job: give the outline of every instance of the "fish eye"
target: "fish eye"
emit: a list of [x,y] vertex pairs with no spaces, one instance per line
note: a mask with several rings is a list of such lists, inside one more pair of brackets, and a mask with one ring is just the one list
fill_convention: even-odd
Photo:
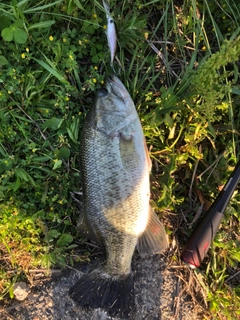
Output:
[[108,90],[105,88],[101,88],[99,91],[98,89],[97,96],[101,98],[103,97],[106,97],[108,94]]
[[113,21],[111,18],[110,23],[114,23],[114,19]]

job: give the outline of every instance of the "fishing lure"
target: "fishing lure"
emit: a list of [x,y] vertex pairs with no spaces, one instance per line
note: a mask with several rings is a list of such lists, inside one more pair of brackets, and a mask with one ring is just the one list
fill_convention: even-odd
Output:
[[114,21],[110,13],[110,5],[108,1],[107,2],[103,0],[103,5],[106,12],[107,24],[106,34],[107,36],[108,44],[110,51],[111,62],[111,66],[113,67],[113,63],[115,56],[117,45],[117,37],[115,25]]

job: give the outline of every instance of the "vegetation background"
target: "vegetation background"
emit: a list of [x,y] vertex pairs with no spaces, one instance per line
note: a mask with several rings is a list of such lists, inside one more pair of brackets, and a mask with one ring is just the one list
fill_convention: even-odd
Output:
[[[1,34],[0,65],[0,299],[3,303],[14,296],[13,286],[16,281],[27,281],[30,268],[49,268],[55,265],[62,267],[91,259],[91,252],[76,229],[78,210],[70,194],[81,191],[81,178],[79,170],[79,137],[86,112],[90,107],[95,92],[104,82],[105,75],[111,73],[110,60],[105,32],[106,18],[101,0],[38,0],[6,1],[0,2],[0,28]],[[118,35],[117,61],[114,67],[133,98],[141,120],[154,166],[151,177],[152,185],[152,205],[164,221],[174,249],[168,256],[170,262],[175,260],[180,264],[179,253],[202,213],[206,211],[221,189],[239,158],[240,102],[239,64],[240,50],[240,2],[231,0],[207,1],[181,0],[157,0],[121,1],[111,0],[111,7]],[[201,269],[193,272],[202,288],[202,297],[195,300],[205,310],[206,318],[221,319],[238,319],[240,312],[240,213],[239,209],[240,195],[236,190],[226,212],[225,218]],[[192,290],[192,296],[200,297]],[[85,249],[79,250],[80,243]],[[187,273],[182,276],[187,281]]]

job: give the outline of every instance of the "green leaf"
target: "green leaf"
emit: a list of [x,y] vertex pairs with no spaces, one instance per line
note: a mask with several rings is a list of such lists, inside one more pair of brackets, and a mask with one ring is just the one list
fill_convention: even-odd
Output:
[[0,30],[4,30],[2,29],[9,27],[11,24],[12,23],[11,18],[10,16],[5,16],[7,15],[3,12],[0,12]]
[[14,287],[12,285],[9,289],[9,295],[12,300],[14,297],[14,289],[13,291]]
[[62,0],[58,0],[54,2],[52,2],[50,3],[45,5],[39,6],[33,7],[35,6],[30,6],[30,8],[25,10],[23,10],[23,14],[30,13],[38,12],[38,11],[42,13],[44,10],[50,7],[58,7],[55,5],[57,5],[62,3]]
[[11,186],[14,192],[18,190],[21,185],[21,180],[19,178],[18,176],[15,182],[16,183],[11,184],[13,185]]
[[63,147],[60,149],[55,151],[55,154],[57,158],[62,158],[66,160],[69,158],[70,154],[70,150],[68,148],[64,147]]
[[92,57],[92,62],[94,63],[98,63],[99,59],[97,55],[96,55]]
[[74,9],[74,5],[73,0],[69,0],[68,2],[67,9],[67,14],[70,15],[71,15]]
[[43,61],[32,57],[32,59],[36,61],[37,62],[50,73],[54,76],[61,82],[66,85],[70,84],[68,82],[60,72],[55,69],[54,69],[48,65],[48,64]]
[[9,63],[8,61],[4,56],[0,55],[0,63],[1,67],[3,65],[5,65]]
[[58,168],[61,167],[62,163],[62,160],[56,160],[58,161],[54,161],[53,171],[54,170]]
[[79,0],[74,0],[74,1],[76,5],[79,9],[84,10],[84,7],[82,5]]
[[33,179],[24,169],[20,168],[16,168],[15,171],[16,176],[20,178],[22,180],[27,181],[25,182],[30,182],[32,185],[36,187],[36,185]]
[[73,237],[69,234],[65,233],[66,234],[62,234],[57,242],[57,245],[60,247],[66,246],[72,242],[73,241]]
[[7,151],[6,153],[5,147],[4,149],[1,145],[0,147],[0,154],[4,157],[8,156],[7,155]]
[[55,130],[59,129],[63,121],[63,119],[59,119],[59,118],[54,117],[50,119],[45,121],[43,125],[43,128],[49,128],[53,130]]
[[233,94],[240,95],[240,89],[238,87],[234,86],[231,88],[231,91]]
[[96,47],[94,46],[92,46],[90,52],[91,57],[92,56],[96,55]]
[[74,143],[79,144],[78,140],[79,130],[80,125],[79,118],[74,118],[73,122],[71,123],[70,127],[68,127],[66,128],[69,136],[70,138]]
[[37,23],[34,24],[29,27],[28,26],[28,30],[30,30],[40,28],[45,28],[50,26],[54,24],[55,24],[55,20],[47,20],[49,21],[44,21]]
[[4,28],[1,33],[2,36],[5,41],[12,41],[13,39],[13,33],[14,33],[12,28],[10,27],[6,28]]
[[53,239],[58,237],[60,234],[61,233],[57,230],[55,229],[51,229],[53,230],[49,230],[49,232],[48,232],[46,237],[48,241],[50,240],[54,240]]
[[34,157],[33,158],[34,162],[45,162],[50,160],[51,158],[48,156],[42,156],[36,157],[38,156]]
[[26,43],[26,42],[28,38],[27,33],[23,30],[18,28],[14,30],[13,35],[14,39],[17,43],[22,44]]
[[3,192],[1,190],[0,192],[0,201],[2,201],[5,197]]
[[28,181],[28,175],[26,171],[25,170],[20,168],[16,168],[15,170],[15,174],[21,179],[27,181]]

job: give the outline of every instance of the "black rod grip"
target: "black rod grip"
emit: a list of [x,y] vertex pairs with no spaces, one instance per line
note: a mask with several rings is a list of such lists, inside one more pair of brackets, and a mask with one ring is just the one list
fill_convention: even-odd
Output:
[[216,199],[207,211],[204,216],[200,222],[196,227],[192,233],[185,246],[181,254],[181,257],[183,261],[193,268],[199,267],[207,252],[212,242],[221,222],[225,210],[230,200],[232,195],[238,184],[240,177],[240,160],[235,167],[224,187],[218,195]]

